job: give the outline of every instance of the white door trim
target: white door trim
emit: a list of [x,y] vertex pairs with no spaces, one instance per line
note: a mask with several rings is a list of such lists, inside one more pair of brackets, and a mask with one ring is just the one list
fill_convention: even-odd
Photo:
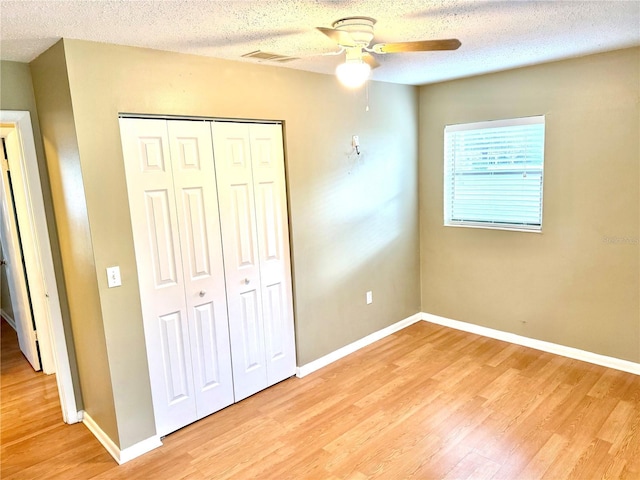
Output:
[[13,134],[17,135],[21,149],[19,157],[10,159],[10,166],[13,178],[20,182],[25,191],[27,221],[19,226],[30,231],[30,241],[23,242],[23,246],[31,290],[36,289],[36,295],[32,295],[32,300],[41,353],[43,372],[48,373],[56,372],[56,377],[63,417],[65,423],[77,423],[80,417],[76,404],[66,341],[52,256],[41,185],[30,113],[26,111],[13,111],[1,110],[0,115],[0,123],[12,125],[14,129]]

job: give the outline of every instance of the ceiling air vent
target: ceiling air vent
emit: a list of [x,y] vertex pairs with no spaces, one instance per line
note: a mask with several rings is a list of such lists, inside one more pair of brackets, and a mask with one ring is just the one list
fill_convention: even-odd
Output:
[[299,59],[296,57],[291,57],[274,53],[264,52],[260,50],[257,50],[252,52],[242,55],[242,57],[247,58],[253,58],[259,60],[263,60],[276,62],[283,63]]

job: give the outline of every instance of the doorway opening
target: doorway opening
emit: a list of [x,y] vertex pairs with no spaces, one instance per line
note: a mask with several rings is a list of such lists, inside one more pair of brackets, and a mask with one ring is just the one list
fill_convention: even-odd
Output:
[[0,227],[0,241],[2,257],[0,262],[3,270],[0,278],[3,282],[0,286],[2,311],[0,312],[4,320],[16,331],[19,349],[35,371],[43,370],[37,336],[37,328],[35,322],[28,281],[20,231],[18,214],[15,207],[16,196],[14,191],[11,171],[8,164],[8,158],[7,139],[11,138],[11,134],[0,137],[2,147],[0,154],[2,181],[0,188],[3,204],[2,212],[3,218]]
[[35,352],[35,361],[26,354],[21,341],[20,348],[37,371],[36,361],[46,375],[55,373],[63,419],[67,423],[75,423],[81,420],[76,404],[70,365],[47,224],[30,113],[25,111],[0,111],[0,137],[3,143],[2,156],[2,179],[0,193],[2,251],[7,263],[3,266],[7,274],[7,285],[11,286],[12,308],[19,339],[21,334],[25,336],[25,349],[33,348]]

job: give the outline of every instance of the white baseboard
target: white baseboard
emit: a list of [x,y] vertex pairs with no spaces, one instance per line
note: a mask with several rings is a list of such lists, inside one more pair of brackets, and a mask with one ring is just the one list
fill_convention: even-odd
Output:
[[423,319],[422,314],[418,313],[398,322],[366,336],[358,340],[309,363],[296,368],[296,376],[301,378],[322,368],[352,353],[377,341]]
[[2,309],[0,309],[0,314],[7,322],[13,329],[14,331],[18,331],[16,329],[16,324],[14,319],[10,316]]
[[575,348],[539,340],[481,326],[434,315],[427,313],[422,313],[422,319],[428,322],[496,339],[523,346],[602,366],[638,375],[640,375],[640,364],[633,362],[603,355]]
[[80,410],[79,412],[75,412],[75,411],[68,414],[67,418],[64,422],[70,424],[75,423],[82,423],[82,420],[84,420],[84,410]]
[[119,463],[122,464],[134,459],[149,452],[150,451],[162,446],[162,443],[159,436],[155,435],[154,436],[140,442],[139,442],[132,446],[120,451],[120,459]]
[[115,460],[119,464],[123,464],[152,450],[163,445],[160,439],[157,435],[140,442],[130,447],[121,450],[90,416],[87,412],[82,412],[82,421]]

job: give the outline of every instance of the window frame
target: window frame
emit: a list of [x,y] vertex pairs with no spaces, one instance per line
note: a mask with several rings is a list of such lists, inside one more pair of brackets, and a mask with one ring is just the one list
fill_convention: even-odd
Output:
[[[546,119],[545,115],[534,115],[536,116],[521,117],[446,125],[444,129],[444,150],[443,154],[444,160],[443,184],[444,188],[443,195],[444,205],[444,226],[527,232],[532,233],[542,233],[544,206],[544,174]],[[449,136],[459,132],[510,127],[519,127],[533,125],[543,125],[539,140],[540,144],[540,150],[535,150],[539,155],[541,159],[539,167],[532,167],[529,171],[539,172],[540,179],[539,196],[539,225],[525,222],[507,222],[498,220],[492,221],[460,219],[456,220],[452,219],[455,190],[455,164],[455,160],[451,154],[451,143]],[[528,170],[524,167],[523,174]]]

